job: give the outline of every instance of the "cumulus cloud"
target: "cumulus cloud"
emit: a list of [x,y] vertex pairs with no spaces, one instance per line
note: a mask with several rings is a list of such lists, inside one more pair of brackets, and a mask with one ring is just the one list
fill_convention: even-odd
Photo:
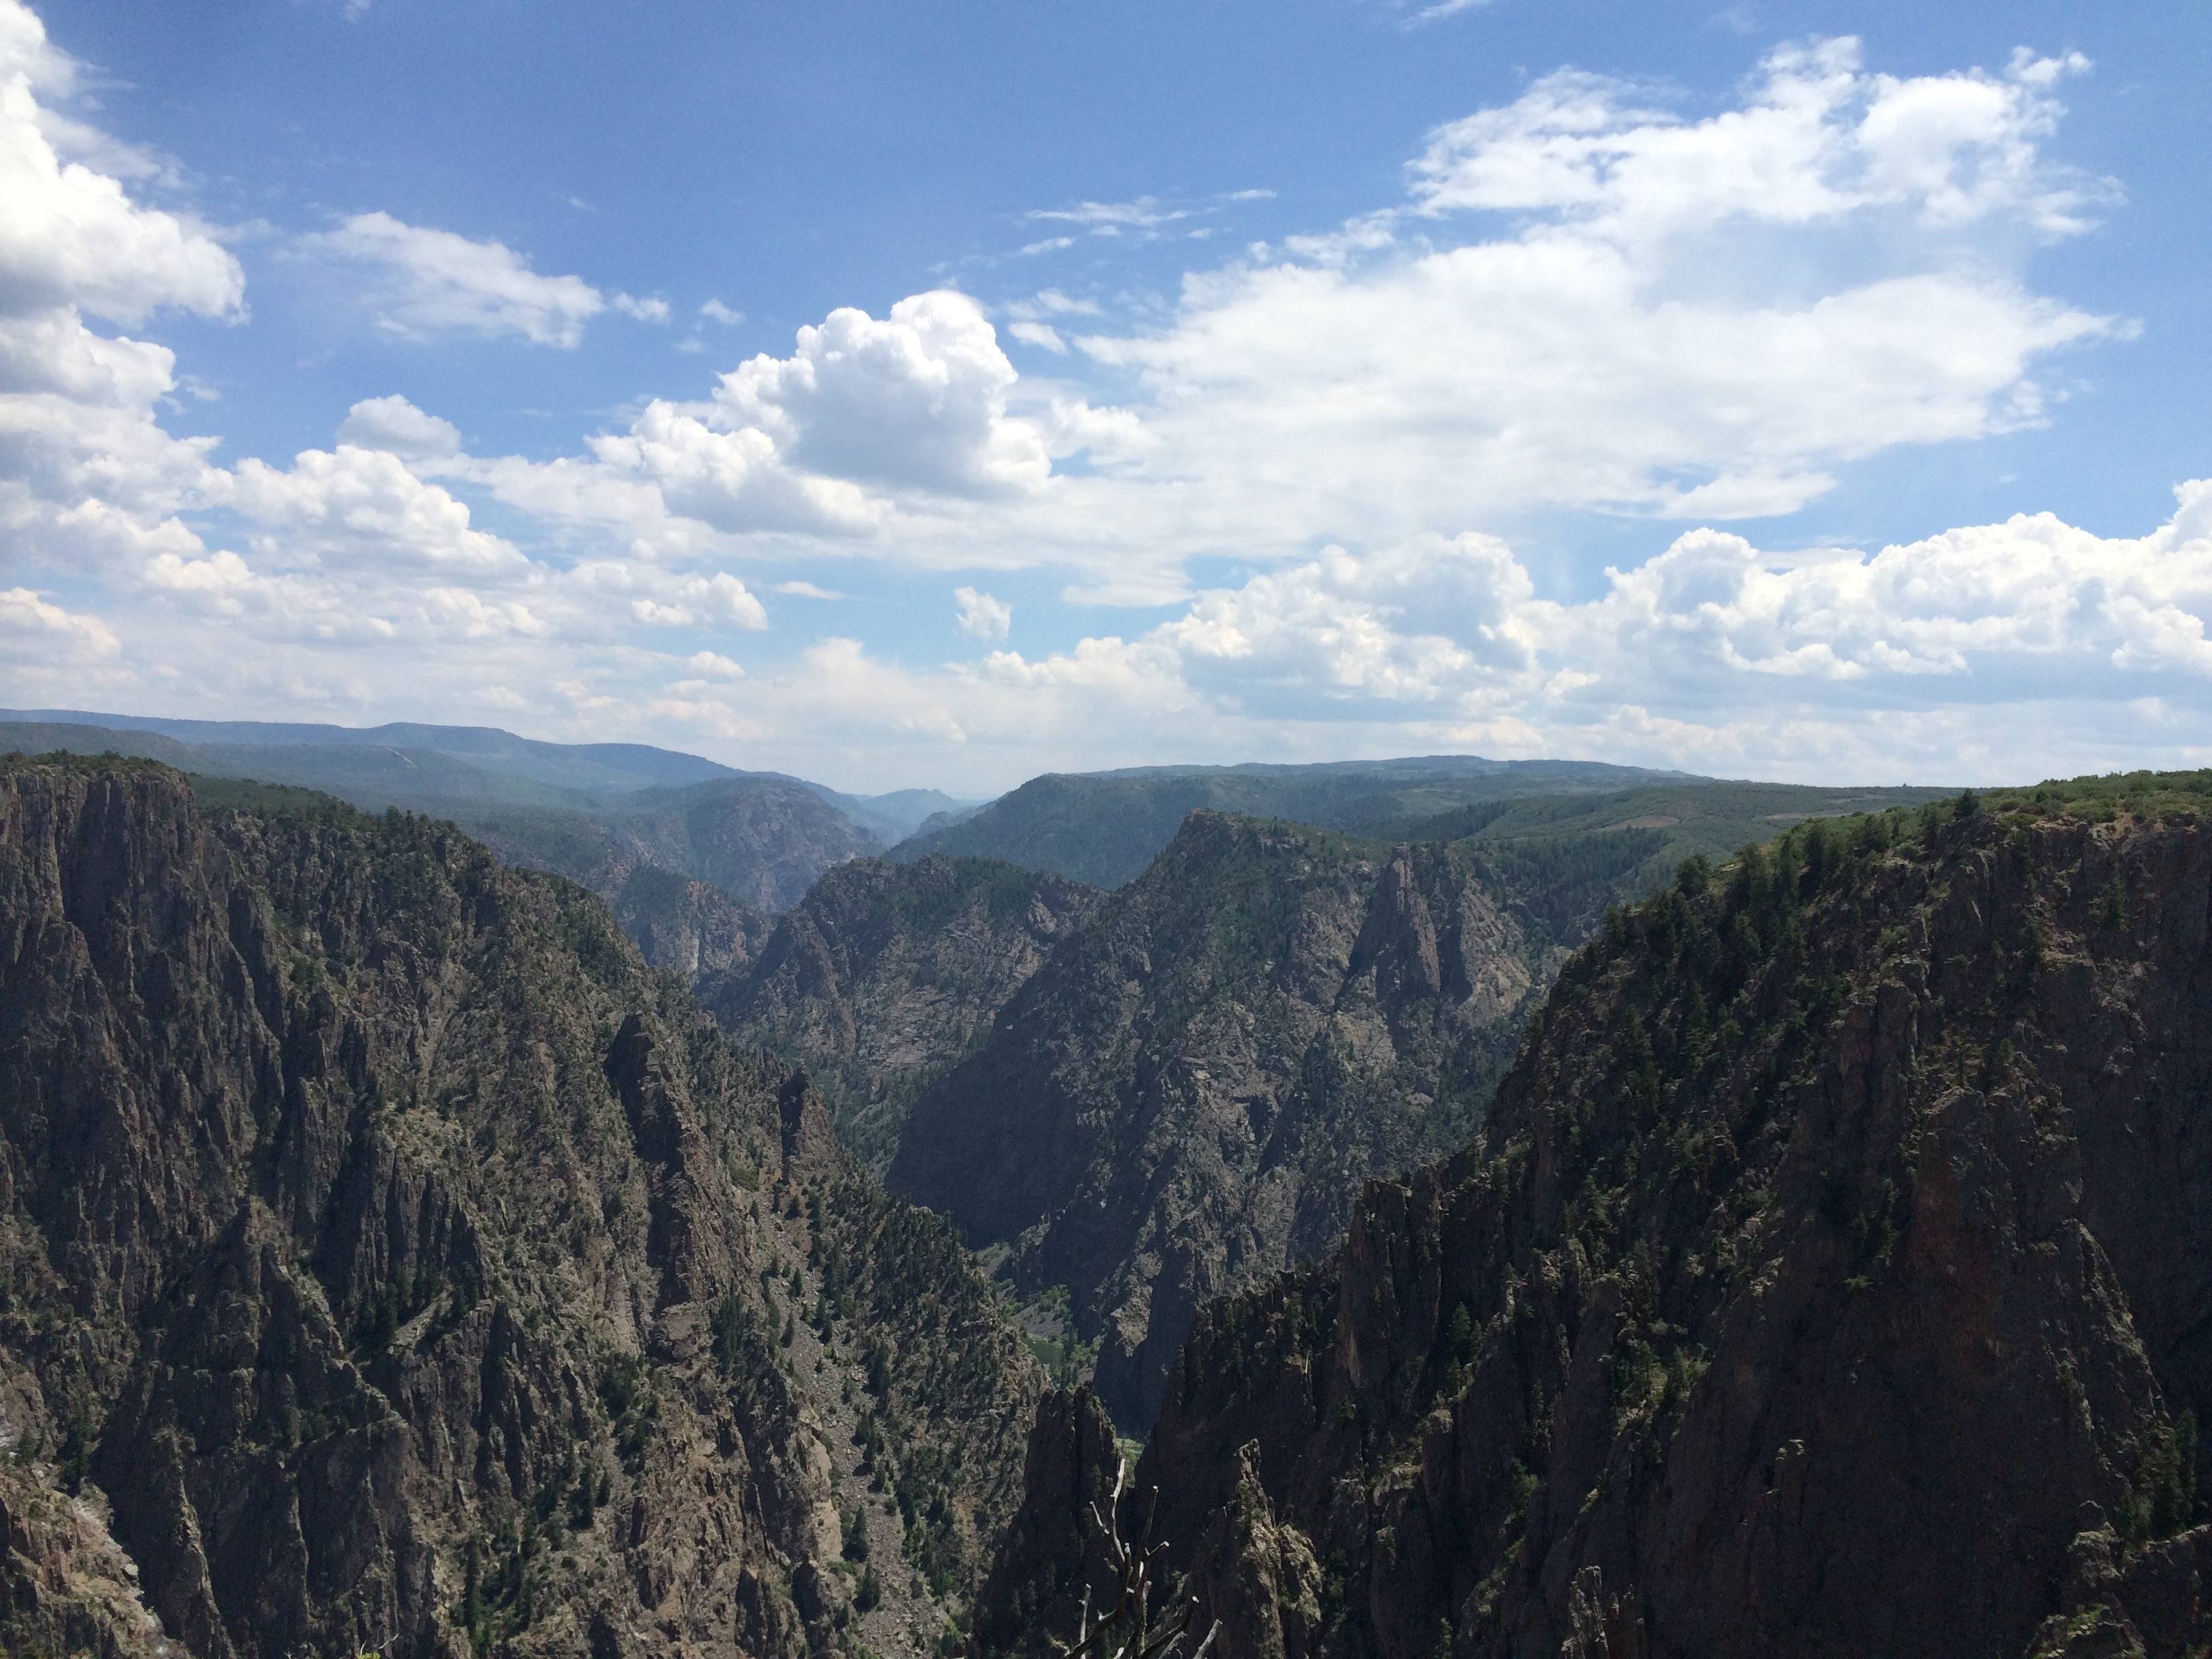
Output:
[[159,405],[176,389],[175,357],[168,349],[150,343],[104,337],[87,327],[73,307],[0,320],[0,514],[19,531],[51,512],[65,510],[91,497],[160,514],[186,501],[205,472],[212,439],[174,439],[159,423]]
[[763,629],[769,623],[763,607],[742,581],[725,571],[708,577],[690,576],[675,584],[667,598],[641,597],[631,601],[631,614],[640,623],[659,627],[693,627],[720,623],[749,629]]
[[1012,606],[971,586],[962,586],[954,591],[957,626],[962,634],[980,639],[1005,640],[1011,630]]
[[174,354],[154,342],[102,335],[86,323],[87,315],[134,326],[169,310],[216,317],[239,313],[244,291],[241,270],[225,248],[184,219],[136,201],[121,179],[92,164],[101,157],[140,181],[161,174],[160,165],[64,112],[59,104],[76,96],[78,66],[49,41],[39,18],[15,0],[0,0],[0,573],[80,572],[191,500],[206,470],[212,439],[173,439],[161,426],[158,412],[179,386]]
[[714,397],[720,420],[738,430],[762,432],[792,465],[823,475],[892,489],[911,489],[956,496],[1019,494],[1041,489],[1050,471],[1050,456],[1033,424],[1008,415],[1006,398],[1018,377],[981,307],[965,295],[938,290],[899,301],[883,320],[849,307],[832,312],[822,325],[801,328],[791,357],[755,356],[723,379]]
[[1639,244],[1708,232],[1732,220],[1798,227],[1891,209],[1936,228],[2003,217],[2054,237],[2078,234],[2118,187],[2046,161],[2039,149],[2063,114],[2051,88],[2090,65],[2078,52],[2050,58],[2019,52],[2002,74],[1977,70],[1905,79],[1867,71],[1858,40],[1846,37],[1784,46],[1768,56],[1743,106],[1695,123],[1680,118],[1632,82],[1570,70],[1545,76],[1514,103],[1438,127],[1410,168],[1415,210],[1430,216],[1468,210],[1549,215],[1614,240]]
[[628,433],[602,434],[591,441],[596,456],[608,468],[636,477],[655,487],[669,511],[726,532],[792,531],[833,537],[865,533],[883,522],[887,506],[850,481],[808,473],[789,465],[775,434],[757,426],[731,427],[713,422],[716,411],[694,413],[665,400],[653,400],[633,422]]
[[[492,337],[515,335],[535,343],[572,349],[580,342],[584,324],[609,307],[610,300],[578,276],[541,276],[522,257],[497,240],[477,241],[444,229],[412,226],[381,210],[349,216],[333,230],[306,237],[307,246],[362,267],[370,276],[368,298],[384,327],[404,337],[421,339],[455,332]],[[649,305],[665,305],[617,298],[633,315]]]
[[1184,708],[1183,732],[1239,732],[1241,751],[1325,753],[1348,732],[1404,751],[1431,744],[1747,768],[1770,775],[1806,776],[1887,758],[1876,775],[2032,775],[2170,756],[2179,711],[2212,714],[2212,480],[2180,485],[2175,515],[2144,538],[2104,538],[2043,514],[1960,529],[1866,556],[1774,556],[1740,537],[1706,528],[1685,533],[1642,564],[1609,573],[1603,593],[1575,605],[1538,599],[1530,574],[1503,542],[1480,535],[1426,538],[1362,556],[1342,549],[1196,596],[1182,613],[1134,640],[1103,636],[1038,659],[998,652],[973,672],[978,684],[1130,700],[1130,731],[1146,730],[1137,710],[1168,702]]
[[[2006,72],[1898,78],[1865,70],[1855,41],[1788,47],[1770,56],[1741,107],[1685,121],[1632,85],[1576,72],[1547,76],[1516,101],[1438,129],[1411,167],[1407,204],[1188,281],[1175,319],[1151,333],[1087,335],[1078,343],[1098,362],[1137,372],[1151,393],[1146,420],[1160,441],[1148,478],[1245,480],[1267,517],[1314,532],[1346,525],[1377,539],[1537,505],[1722,520],[1787,514],[1829,491],[1841,467],[1896,446],[1970,441],[2045,419],[2051,401],[2035,369],[2056,350],[2124,332],[2124,324],[2031,292],[2007,270],[2018,241],[2075,234],[2110,190],[2044,160],[2040,148],[2059,116],[2051,89],[2078,61],[2017,58]],[[1832,257],[1845,234],[1859,238],[1856,259]]]
[[162,307],[216,316],[234,310],[243,299],[243,275],[235,259],[216,241],[170,214],[133,201],[117,178],[58,155],[52,135],[56,130],[76,135],[80,149],[95,149],[94,131],[41,108],[38,91],[66,92],[75,77],[75,64],[51,45],[37,16],[15,0],[0,0],[0,318],[15,318],[73,307],[124,325],[137,324]]
[[325,562],[362,561],[386,566],[393,562],[483,573],[518,570],[526,562],[519,550],[503,538],[473,527],[468,507],[442,488],[417,477],[395,453],[341,442],[334,451],[303,451],[287,471],[250,458],[210,488],[222,503],[265,531],[291,557],[309,551]]
[[2143,538],[2103,538],[2042,514],[1958,530],[1872,555],[1779,559],[1739,536],[1705,528],[1682,535],[1644,564],[1610,572],[1603,595],[1574,605],[1539,599],[1528,574],[1502,542],[1482,536],[1431,538],[1362,556],[1333,548],[1316,560],[1206,594],[1151,637],[1175,652],[1188,672],[1233,667],[1241,681],[1273,680],[1310,700],[1370,699],[1484,708],[1508,697],[1522,709],[1664,706],[1685,718],[1784,697],[1831,711],[2025,700],[2057,678],[2086,697],[2133,698],[2157,691],[2212,700],[2212,653],[2203,629],[2212,611],[2212,481],[2181,485],[2174,518]]
[[799,331],[791,356],[757,356],[720,378],[710,398],[693,404],[653,399],[623,430],[592,437],[592,453],[605,471],[653,487],[667,512],[732,535],[772,532],[849,538],[878,532],[902,507],[938,513],[946,504],[1000,501],[1037,495],[1050,479],[1053,456],[1039,424],[1010,412],[1006,396],[1018,378],[980,307],[965,295],[939,291],[900,301],[883,320],[848,307]]
[[72,653],[109,658],[119,651],[119,643],[107,626],[96,617],[72,613],[25,587],[0,590],[0,628],[16,636],[21,645],[27,635],[38,643],[58,643]]
[[355,403],[337,433],[340,442],[369,449],[382,450],[404,458],[423,459],[457,455],[461,450],[461,434],[451,422],[420,410],[404,397],[395,394]]

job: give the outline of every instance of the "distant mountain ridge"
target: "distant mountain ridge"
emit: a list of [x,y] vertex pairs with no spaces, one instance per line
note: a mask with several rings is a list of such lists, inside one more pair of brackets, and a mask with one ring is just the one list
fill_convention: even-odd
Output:
[[1148,767],[1094,774],[1047,774],[958,818],[934,821],[891,850],[891,857],[906,861],[935,854],[1001,859],[1107,889],[1133,879],[1171,839],[1190,812],[1202,809],[1296,822],[1325,829],[1364,833],[1378,823],[1446,811],[1474,801],[1531,794],[1613,791],[1635,784],[1683,781],[1685,775],[1583,762],[1509,762],[1449,756],[1293,765],[1255,763],[1230,767]]
[[419,750],[476,760],[491,770],[579,793],[621,792],[660,785],[678,785],[744,774],[738,769],[696,756],[642,744],[561,744],[522,738],[499,728],[394,722],[366,728],[315,722],[222,721],[55,709],[0,710],[0,723],[58,723],[158,733],[198,749],[316,747]]
[[538,784],[559,793],[542,797],[541,804],[587,807],[598,798],[732,778],[767,778],[794,783],[823,799],[890,842],[910,833],[934,812],[958,811],[970,805],[932,789],[902,789],[876,796],[854,795],[787,774],[735,768],[697,756],[644,744],[620,743],[559,744],[520,737],[501,728],[393,722],[369,728],[310,722],[222,721],[55,709],[0,709],[0,726],[60,725],[165,736],[233,766],[257,759],[288,771],[270,781],[300,781],[351,798],[334,758],[317,763],[330,776],[312,781],[298,775],[303,763],[295,756],[289,763],[261,751],[325,749],[346,751],[378,750],[441,755],[495,777]]
[[251,721],[211,721],[49,710],[0,711],[0,750],[115,752],[153,758],[206,777],[251,779],[322,791],[368,811],[393,806],[452,820],[490,843],[507,862],[569,876],[606,898],[650,963],[692,975],[745,961],[770,929],[767,915],[794,904],[823,871],[847,859],[877,854],[931,813],[960,805],[938,792],[903,790],[879,798],[856,797],[778,773],[743,771],[702,757],[636,744],[547,744],[493,728],[395,723],[373,728]]

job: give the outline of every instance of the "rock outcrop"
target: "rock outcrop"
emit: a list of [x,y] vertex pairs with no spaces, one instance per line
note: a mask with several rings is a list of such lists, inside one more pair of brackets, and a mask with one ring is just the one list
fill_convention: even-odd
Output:
[[1016,994],[977,1052],[929,1083],[915,1103],[890,1171],[892,1187],[954,1218],[972,1247],[1011,1246],[1011,1272],[1025,1295],[1068,1285],[1077,1333],[1098,1345],[1097,1388],[1116,1420],[1133,1428],[1151,1420],[1175,1353],[1201,1302],[1322,1254],[1340,1237],[1362,1178],[1409,1168],[1468,1138],[1553,959],[1501,905],[1477,860],[1449,847],[1389,848],[1293,826],[1198,812],[1142,878],[1109,898]]
[[1162,1488],[1160,1529],[1233,1653],[1415,1656],[1990,1656],[2197,1653],[2212,1637],[2204,1573],[2212,1560],[2197,1430],[2212,1404],[2212,778],[2199,775],[2158,794],[2081,793],[1810,828],[1715,875],[1697,866],[1568,964],[1469,1151],[1411,1177],[1370,1185],[1343,1245],[1323,1262],[1204,1310],[1176,1363],[1135,1484]]
[[767,915],[742,903],[720,887],[646,863],[632,867],[617,888],[605,894],[617,922],[649,966],[674,972],[696,985],[710,976],[742,973],[757,959],[774,925]]
[[[204,811],[179,774],[113,760],[0,765],[0,1406],[19,1468],[7,1471],[9,1630],[45,1643],[131,1653],[149,1609],[169,1639],[208,1659],[318,1652],[799,1655],[855,1638],[879,1649],[939,1633],[1012,1499],[1018,1434],[1042,1379],[944,1226],[878,1190],[829,1138],[822,1102],[779,1062],[731,1047],[671,976],[648,973],[598,900],[564,880],[508,870],[451,828],[411,818]],[[852,1267],[894,1231],[898,1272]],[[864,1482],[887,1470],[900,1490],[872,1496]]]
[[457,802],[441,807],[511,865],[567,875],[606,899],[652,964],[696,975],[741,966],[751,960],[770,929],[769,918],[797,903],[823,872],[848,860],[879,853],[882,841],[805,783],[775,776],[744,775],[671,789],[639,790],[589,809]]
[[875,859],[850,861],[826,873],[796,908],[780,918],[754,964],[704,976],[696,988],[700,1000],[734,1036],[775,1049],[800,1064],[832,1103],[841,1134],[872,1164],[889,1164],[910,1103],[927,1079],[969,1052],[988,1034],[996,1016],[1054,949],[1088,918],[1103,896],[1078,884],[993,860],[930,857],[905,866]]

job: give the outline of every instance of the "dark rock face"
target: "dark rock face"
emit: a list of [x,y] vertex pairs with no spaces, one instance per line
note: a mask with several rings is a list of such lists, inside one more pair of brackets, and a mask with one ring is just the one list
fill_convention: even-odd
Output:
[[825,871],[882,850],[876,836],[805,786],[789,779],[750,776],[720,780],[676,790],[645,790],[594,811],[538,807],[501,808],[465,803],[455,809],[466,829],[512,865],[566,875],[605,898],[650,964],[694,977],[741,968],[752,961],[771,930],[770,917],[795,905]]
[[797,908],[781,918],[754,965],[705,977],[696,988],[700,1000],[732,1035],[774,1049],[800,1063],[831,1102],[846,1142],[878,1165],[888,1163],[903,1127],[907,1108],[926,1079],[975,1047],[1005,1006],[1056,945],[1087,920],[1102,896],[1075,883],[989,860],[931,857],[905,866],[872,859],[848,862],[825,874]]
[[712,884],[759,910],[778,914],[797,903],[823,872],[849,859],[867,856],[882,849],[879,839],[802,784],[778,778],[726,779],[636,798],[637,806],[607,817],[610,833],[618,850]]
[[1109,1418],[1088,1386],[1072,1391],[1053,1390],[1039,1403],[1027,1445],[1022,1505],[1006,1531],[973,1623],[971,1652],[978,1656],[1049,1655],[1052,1637],[1069,1638],[1077,1627],[1086,1587],[1093,1607],[1109,1607],[1113,1578],[1094,1520],[1110,1505],[1121,1462]]
[[1322,1264],[1206,1307],[1190,1330],[1136,1480],[1163,1487],[1162,1532],[1224,1632],[1222,1650],[1302,1656],[1996,1656],[2196,1653],[2212,1635],[2203,1588],[2212,1551],[2196,1435],[2212,1397],[2212,831],[2200,820],[2109,823],[1981,811],[1863,828],[1848,842],[1821,827],[1644,906],[1565,970],[1471,1151],[1408,1179],[1370,1187],[1343,1246]]
[[1157,1408],[1170,1362],[1201,1302],[1323,1253],[1340,1235],[1362,1177],[1412,1167],[1468,1136],[1550,961],[1494,899],[1476,863],[1448,847],[1389,849],[1300,828],[1199,812],[1143,878],[1109,898],[1012,997],[980,1049],[928,1085],[916,1102],[890,1172],[893,1187],[955,1218],[971,1245],[1012,1244],[1016,1280],[1027,1294],[1068,1285],[1079,1333],[1100,1343],[1097,1387],[1118,1421],[1143,1425]]
[[720,887],[642,863],[633,868],[614,891],[605,893],[618,926],[637,947],[647,966],[673,971],[695,984],[705,976],[742,970],[757,958],[771,930],[770,918],[741,903]]
[[[900,1618],[943,1619],[896,1574],[895,1609],[855,1614],[833,1482],[861,1343],[895,1330],[902,1351],[867,1380],[886,1437],[880,1456],[932,1510],[931,1570],[951,1598],[1012,1498],[1015,1449],[930,1427],[933,1410],[966,1425],[1025,1415],[1039,1379],[941,1225],[877,1192],[828,1139],[823,1104],[780,1066],[730,1048],[669,977],[647,973],[599,902],[568,883],[509,871],[450,829],[398,817],[336,822],[199,811],[180,775],[139,763],[0,767],[0,1423],[18,1454],[1,1487],[13,1550],[4,1579],[22,1631],[106,1652],[136,1651],[125,1570],[171,1638],[215,1659],[305,1651],[624,1653],[802,1654],[850,1627],[881,1644]],[[822,1267],[856,1259],[888,1228],[899,1237],[899,1275]],[[52,1508],[81,1480],[118,1547]],[[819,1326],[791,1346],[801,1304],[817,1304]]]

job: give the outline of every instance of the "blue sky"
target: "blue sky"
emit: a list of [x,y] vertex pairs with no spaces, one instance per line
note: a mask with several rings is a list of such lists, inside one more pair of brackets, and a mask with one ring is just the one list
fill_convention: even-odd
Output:
[[282,719],[483,720],[550,738],[636,738],[859,787],[998,788],[1051,767],[1461,750],[1586,756],[1746,775],[1956,781],[2203,761],[2212,663],[2208,419],[2206,24],[2188,7],[1485,4],[1431,9],[1357,0],[1239,5],[787,7],[309,0],[179,7],[0,4],[0,702]]

